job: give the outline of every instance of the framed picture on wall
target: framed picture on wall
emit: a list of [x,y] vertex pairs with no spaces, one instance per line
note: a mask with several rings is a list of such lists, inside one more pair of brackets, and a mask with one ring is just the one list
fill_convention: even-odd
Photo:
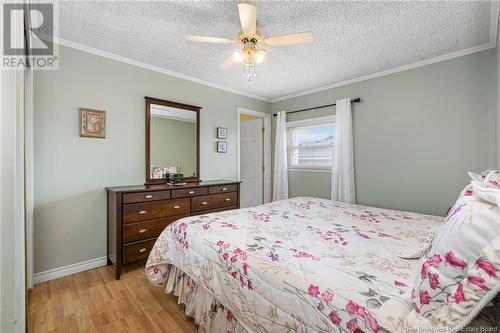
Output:
[[80,108],[80,136],[84,137],[105,138],[106,116],[105,111],[97,110],[90,109]]
[[227,139],[227,128],[219,127],[217,127],[217,138],[220,139]]
[[218,141],[217,144],[217,152],[220,153],[227,153],[227,142],[225,141]]

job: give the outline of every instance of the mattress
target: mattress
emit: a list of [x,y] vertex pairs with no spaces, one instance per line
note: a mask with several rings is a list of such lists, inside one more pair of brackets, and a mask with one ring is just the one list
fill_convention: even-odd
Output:
[[159,285],[166,285],[171,271],[177,269],[183,272],[230,311],[231,316],[248,332],[348,332],[358,330],[375,333],[380,330],[376,319],[378,310],[383,303],[406,292],[418,260],[407,258],[423,249],[436,229],[444,221],[441,217],[376,208],[315,198],[301,197],[271,203],[256,207],[186,218],[173,223],[163,231],[152,250],[146,265],[146,273],[151,281]]

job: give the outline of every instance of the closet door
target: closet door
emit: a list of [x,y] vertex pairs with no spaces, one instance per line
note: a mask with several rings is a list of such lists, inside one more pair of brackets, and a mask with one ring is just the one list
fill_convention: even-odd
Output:
[[241,121],[240,128],[240,164],[241,190],[240,205],[242,208],[256,206],[263,203],[263,173],[264,169],[263,156],[263,118],[245,120]]

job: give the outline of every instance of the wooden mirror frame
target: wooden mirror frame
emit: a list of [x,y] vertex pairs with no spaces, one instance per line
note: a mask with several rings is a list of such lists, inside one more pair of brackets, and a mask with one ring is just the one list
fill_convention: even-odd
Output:
[[164,184],[168,183],[166,179],[151,179],[150,172],[150,123],[151,119],[150,108],[151,104],[156,104],[195,112],[196,114],[196,171],[195,176],[188,177],[184,177],[184,182],[199,182],[199,167],[200,163],[199,159],[200,153],[199,145],[200,141],[200,113],[201,107],[170,101],[145,96],[146,108],[145,107],[146,116],[146,159],[145,157],[146,165],[146,180],[145,185]]

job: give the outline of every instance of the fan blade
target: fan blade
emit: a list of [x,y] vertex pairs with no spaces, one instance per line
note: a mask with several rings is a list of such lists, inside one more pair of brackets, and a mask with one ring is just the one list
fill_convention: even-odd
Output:
[[241,26],[241,32],[248,37],[253,37],[256,33],[256,7],[251,4],[240,3],[238,6],[239,15]]
[[313,34],[310,32],[299,33],[289,34],[278,36],[268,38],[263,40],[263,43],[268,46],[287,45],[292,44],[309,43],[313,41]]
[[226,59],[223,63],[218,66],[219,69],[223,69],[224,70],[229,69],[236,61],[236,59],[233,53],[229,58]]
[[187,35],[185,40],[196,42],[216,43],[225,44],[231,44],[236,43],[236,41],[231,39],[215,37],[206,36],[194,35]]
[[273,65],[281,65],[281,62],[273,56],[268,52],[265,50],[261,49],[257,52],[259,52],[259,54],[263,54],[264,57],[262,61],[268,62],[269,63]]

